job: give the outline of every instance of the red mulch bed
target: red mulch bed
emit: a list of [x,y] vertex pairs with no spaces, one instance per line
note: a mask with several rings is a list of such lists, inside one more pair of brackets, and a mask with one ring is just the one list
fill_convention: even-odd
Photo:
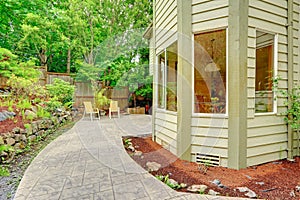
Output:
[[[14,111],[16,114],[16,116],[10,119],[11,118],[9,118],[5,120],[0,122],[0,134],[2,133],[6,133],[12,131],[15,127],[24,128],[24,124],[28,123],[30,121],[28,120],[23,120],[22,115],[16,111],[15,106],[13,106]],[[8,109],[8,107],[0,107],[0,112],[9,110]]]
[[[212,189],[219,192],[222,196],[242,197],[246,197],[244,194],[235,190],[238,187],[247,187],[255,192],[258,196],[258,198],[279,200],[300,199],[300,192],[295,189],[296,186],[300,185],[300,159],[298,156],[294,162],[283,160],[246,168],[247,169],[237,170],[230,169],[223,167],[209,167],[205,173],[203,170],[199,170],[198,164],[181,160],[168,151],[164,149],[159,145],[151,140],[151,137],[141,138],[132,137],[132,143],[136,150],[144,152],[142,156],[133,156],[131,151],[127,151],[137,163],[147,170],[146,164],[148,161],[160,163],[163,166],[156,172],[150,172],[154,175],[166,175],[180,183],[184,183],[188,185],[199,184],[204,184],[208,186],[208,189]],[[214,179],[218,179],[227,188],[221,188],[211,183]],[[296,196],[292,198],[290,194],[293,190]],[[186,192],[186,189],[181,189],[180,191]],[[264,185],[260,185],[261,181]]]

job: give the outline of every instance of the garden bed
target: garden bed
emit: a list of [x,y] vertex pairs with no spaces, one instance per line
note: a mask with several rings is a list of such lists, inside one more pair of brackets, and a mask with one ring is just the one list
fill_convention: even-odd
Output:
[[[163,175],[180,183],[188,184],[187,186],[203,184],[209,187],[204,191],[205,195],[211,189],[219,193],[223,196],[240,197],[245,197],[246,192],[241,192],[236,188],[241,187],[246,187],[255,192],[258,198],[274,200],[281,199],[300,199],[300,161],[299,157],[295,159],[295,162],[283,160],[246,168],[247,169],[237,170],[230,169],[223,167],[214,167],[202,166],[192,162],[181,160],[168,151],[164,149],[159,145],[151,140],[151,137],[141,138],[133,137],[131,142],[136,151],[141,151],[143,154],[135,154],[130,150],[126,150],[136,162],[148,171],[147,162],[155,162],[160,164],[161,168],[157,171],[150,173],[156,176]],[[218,179],[224,187],[220,187],[213,183]],[[187,187],[179,189],[179,191],[188,192]]]

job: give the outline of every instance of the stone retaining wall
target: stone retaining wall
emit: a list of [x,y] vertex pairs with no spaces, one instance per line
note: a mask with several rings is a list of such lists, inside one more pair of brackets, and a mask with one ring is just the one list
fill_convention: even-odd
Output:
[[9,163],[13,159],[15,152],[25,149],[29,145],[33,142],[44,137],[49,134],[53,133],[57,128],[66,122],[73,120],[74,112],[63,111],[58,113],[55,113],[52,119],[43,119],[39,120],[26,124],[24,129],[17,127],[11,131],[6,133],[0,133],[0,146],[4,145],[10,148],[11,150],[0,150],[0,163]]

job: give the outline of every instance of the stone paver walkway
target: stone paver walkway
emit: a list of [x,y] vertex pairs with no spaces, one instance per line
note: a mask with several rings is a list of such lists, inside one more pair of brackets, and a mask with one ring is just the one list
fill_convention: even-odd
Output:
[[141,200],[156,199],[184,199],[232,199],[225,197],[216,197],[193,194],[180,193],[173,190],[149,174],[131,159],[125,151],[122,144],[121,136],[130,135],[151,134],[151,116],[145,115],[129,115],[113,119],[103,118],[99,121],[89,121],[88,118],[81,120],[75,124],[73,128],[59,137],[47,146],[33,161],[26,171],[22,179],[15,196],[15,200],[44,200],[70,199],[91,200],[95,199],[106,200],[132,200],[136,199]]

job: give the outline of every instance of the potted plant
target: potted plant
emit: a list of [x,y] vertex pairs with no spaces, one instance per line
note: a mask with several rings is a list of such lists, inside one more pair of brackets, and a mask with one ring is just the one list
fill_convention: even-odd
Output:
[[150,84],[146,84],[144,85],[137,90],[135,92],[136,98],[139,100],[144,100],[145,98],[148,99],[152,99],[152,85]]
[[104,93],[106,90],[106,88],[101,89],[99,92],[98,91],[95,95],[95,103],[96,107],[100,110],[100,115],[105,115],[106,111],[104,110],[108,110],[108,106],[110,103],[110,99],[107,98],[104,94]]

